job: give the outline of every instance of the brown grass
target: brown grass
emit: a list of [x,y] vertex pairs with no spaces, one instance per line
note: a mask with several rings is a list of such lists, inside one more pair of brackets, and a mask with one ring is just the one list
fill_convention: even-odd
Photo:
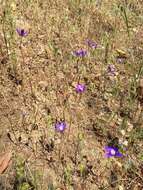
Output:
[[[142,94],[138,95],[139,80],[143,77],[142,56],[142,14],[143,10],[142,5],[142,1],[137,1],[131,0],[126,3],[122,0],[102,1],[101,5],[96,5],[97,1],[84,0],[80,1],[71,0],[67,1],[58,0],[54,1],[36,1],[26,0],[18,2],[8,0],[3,2],[0,11],[1,18],[0,31],[0,45],[1,49],[0,56],[0,151],[4,152],[9,150],[13,150],[13,164],[2,177],[0,183],[2,187],[8,190],[12,189],[23,190],[33,189],[50,190],[80,190],[123,189],[139,190],[143,189],[142,152],[143,124],[142,113],[142,98]],[[104,146],[109,145],[117,145],[119,141],[126,142],[125,158],[117,158],[105,159],[104,154]],[[56,120],[65,119],[68,127],[62,135],[55,131],[53,126]],[[72,51],[80,49],[79,48],[87,49],[89,53],[87,57],[78,60],[79,69],[77,73],[77,58],[72,55]],[[124,51],[128,59],[124,65],[116,63],[117,49]],[[86,90],[81,96],[76,93],[74,88],[78,81],[82,83],[86,84]],[[106,71],[108,64],[114,64],[117,70],[117,76],[113,77],[109,77]],[[85,42],[86,39],[90,39],[96,42],[103,47],[93,50],[88,47]],[[30,31],[27,37],[20,37],[16,32],[17,27]],[[14,176],[11,180],[11,172]],[[127,19],[124,18],[126,13]]]

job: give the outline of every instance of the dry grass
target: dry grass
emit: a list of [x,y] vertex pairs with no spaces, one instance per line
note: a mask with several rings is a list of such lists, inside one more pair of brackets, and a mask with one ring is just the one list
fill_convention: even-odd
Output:
[[[143,19],[142,14],[143,12],[142,1],[129,0],[128,2],[121,0],[107,0],[103,1],[87,0],[76,0],[62,1],[63,0],[48,1],[44,0],[40,1],[22,0],[18,2],[9,0],[5,1],[1,1],[0,14],[1,18],[0,33],[0,125],[0,151],[3,152],[13,150],[13,164],[6,173],[1,176],[0,189],[26,190],[30,189],[53,190],[102,190],[106,189],[133,190],[143,190],[143,156],[142,152],[143,145],[142,141],[143,135],[143,94],[142,88],[143,68],[142,64],[143,44],[141,37],[143,36],[142,27]],[[121,158],[114,158],[106,159],[104,156],[104,146],[109,145],[119,145],[119,142],[123,143],[121,148],[126,148],[125,157]],[[55,131],[53,126],[56,120],[64,119],[68,126],[64,133],[60,134]],[[88,50],[88,54],[84,59],[79,59],[73,56],[71,52],[82,48]],[[116,62],[117,53],[117,49],[124,51],[126,55],[126,63],[120,64]],[[81,96],[75,92],[75,85],[79,82],[86,84],[86,90]],[[88,47],[85,42],[86,39],[90,39],[98,43],[101,47],[94,50]],[[107,72],[107,65],[114,64],[117,71],[116,76],[110,77]],[[27,37],[20,37],[16,32],[17,27],[30,31]]]

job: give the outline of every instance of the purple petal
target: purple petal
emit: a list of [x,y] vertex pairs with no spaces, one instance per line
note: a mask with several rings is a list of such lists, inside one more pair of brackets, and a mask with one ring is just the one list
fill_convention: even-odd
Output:
[[76,92],[81,93],[85,91],[85,85],[83,84],[77,84],[76,88]]
[[[117,147],[112,147],[106,146],[104,148],[106,153],[105,154],[106,159],[107,158],[116,156],[114,157],[121,157],[124,155],[120,153]],[[114,154],[110,151],[115,151],[115,154]]]
[[116,60],[117,63],[122,64],[126,62],[126,58],[122,57],[117,57]]
[[116,69],[114,65],[113,64],[109,64],[111,65],[108,65],[107,70],[108,74],[112,75],[116,75]]
[[124,155],[118,151],[117,151],[115,155],[117,157],[122,157]]
[[19,35],[21,33],[21,29],[19,29],[17,28],[16,30]]
[[97,43],[93,41],[89,40],[86,41],[89,47],[93,48],[97,48]]
[[57,122],[55,125],[55,129],[59,132],[63,132],[66,128],[67,127],[65,122]]
[[110,158],[114,156],[110,154],[105,154],[105,158]]
[[28,35],[28,31],[26,31],[23,29],[21,29],[17,28],[16,30],[19,35],[23,37],[27,36]]
[[109,151],[114,150],[116,153],[118,150],[118,148],[117,147],[105,146],[105,151]]
[[85,50],[79,50],[75,51],[72,53],[78,57],[84,57],[87,53],[87,51]]

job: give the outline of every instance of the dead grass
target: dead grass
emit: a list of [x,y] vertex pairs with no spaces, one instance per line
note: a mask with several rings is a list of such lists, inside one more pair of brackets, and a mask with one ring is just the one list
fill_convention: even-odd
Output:
[[[23,190],[33,189],[50,190],[80,190],[123,189],[139,190],[143,189],[142,152],[142,125],[143,121],[142,112],[142,93],[138,94],[139,87],[139,82],[143,76],[142,57],[142,42],[141,38],[142,34],[142,1],[129,0],[127,4],[123,1],[102,1],[101,5],[94,1],[87,0],[77,1],[73,0],[67,1],[58,0],[54,1],[36,1],[26,0],[18,2],[2,1],[2,8],[0,9],[1,21],[0,28],[1,32],[0,37],[0,116],[0,147],[1,153],[13,149],[13,164],[9,170],[2,176],[2,187],[8,190],[12,189]],[[108,145],[119,146],[120,141],[126,149],[124,158],[118,158],[104,159],[104,146]],[[68,127],[63,134],[59,134],[54,130],[53,126],[56,120],[64,119],[67,123]],[[72,56],[72,51],[80,49],[79,48],[87,49],[89,53],[86,58],[80,59]],[[127,59],[125,64],[116,63],[117,49],[124,51],[126,55]],[[81,96],[76,93],[74,88],[78,81],[86,85],[86,90]],[[117,75],[111,78],[106,71],[108,64],[114,64],[117,71]],[[98,43],[101,47],[94,50],[86,46],[85,39],[90,39]],[[27,37],[20,37],[16,32],[17,27],[30,31]],[[14,172],[13,179],[9,176]],[[77,70],[77,62],[79,67]]]

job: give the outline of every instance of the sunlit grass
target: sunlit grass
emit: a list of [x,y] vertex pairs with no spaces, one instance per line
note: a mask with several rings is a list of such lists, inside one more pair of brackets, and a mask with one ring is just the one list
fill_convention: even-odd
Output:
[[[130,0],[128,1],[114,0],[110,1],[86,0],[70,0],[65,2],[61,0],[51,1],[39,1],[23,0],[19,2],[7,0],[1,2],[0,17],[1,15],[0,30],[0,45],[1,49],[0,54],[0,90],[0,115],[2,115],[1,123],[2,133],[1,142],[4,142],[4,148],[8,143],[8,149],[13,149],[15,155],[21,155],[24,161],[19,162],[19,157],[15,158],[16,165],[15,178],[16,182],[14,187],[20,190],[35,189],[39,190],[72,189],[81,189],[92,190],[117,188],[122,189],[127,189],[142,188],[142,156],[141,152],[143,134],[142,133],[143,111],[142,107],[143,101],[142,81],[143,73],[142,55],[143,51],[142,46],[142,16],[143,10],[141,1]],[[109,152],[111,158],[105,158],[105,152],[104,147],[112,148],[113,155]],[[116,156],[116,152],[123,154],[123,157]],[[132,170],[136,172],[129,172]]]

